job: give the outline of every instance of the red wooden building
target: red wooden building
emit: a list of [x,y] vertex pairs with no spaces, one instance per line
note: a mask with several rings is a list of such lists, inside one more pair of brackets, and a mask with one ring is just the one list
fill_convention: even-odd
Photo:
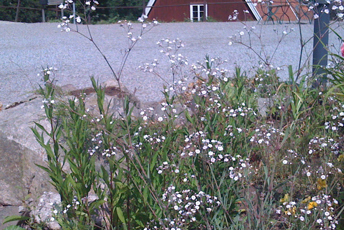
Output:
[[242,21],[257,20],[270,21],[282,23],[300,20],[304,21],[305,20],[312,21],[312,14],[305,5],[300,4],[298,0],[150,0],[145,9],[145,13],[150,20],[155,19],[162,22],[183,21],[203,21],[212,19],[216,21],[229,21],[229,17],[233,16],[235,10],[238,14],[236,20]]
[[150,0],[146,8],[146,15],[151,19],[155,18],[156,20],[164,22],[179,21],[202,21],[205,19],[213,19],[217,21],[228,21],[229,16],[232,15],[235,10],[239,13],[237,18],[240,20],[255,20],[255,18],[247,3],[243,0]]

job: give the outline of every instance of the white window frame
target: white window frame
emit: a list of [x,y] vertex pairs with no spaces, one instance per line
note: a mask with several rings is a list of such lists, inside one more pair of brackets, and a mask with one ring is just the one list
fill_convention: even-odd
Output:
[[202,21],[202,17],[200,15],[200,11],[201,13],[200,8],[201,6],[205,6],[204,8],[205,12],[204,12],[207,20],[208,14],[208,9],[207,4],[203,5],[205,4],[200,4],[194,3],[196,4],[190,4],[190,18],[191,22],[195,21],[193,19],[193,7],[196,6],[197,6],[197,13],[198,13],[197,17],[197,21]]

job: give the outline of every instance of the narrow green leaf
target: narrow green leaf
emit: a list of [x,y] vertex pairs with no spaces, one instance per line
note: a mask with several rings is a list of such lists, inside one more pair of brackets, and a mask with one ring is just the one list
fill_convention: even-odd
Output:
[[45,171],[50,174],[51,172],[52,171],[48,168],[41,165],[36,164],[36,166],[44,170]]
[[145,226],[142,222],[142,221],[135,219],[135,221],[140,227],[144,228]]
[[153,156],[152,160],[150,164],[150,171],[154,171],[152,170],[156,168],[156,166],[157,158],[159,154],[157,151],[156,151]]
[[145,186],[144,191],[143,189],[143,194],[144,200],[146,203],[148,199],[149,189],[148,191],[148,186]]
[[30,218],[26,216],[22,216],[14,215],[13,216],[9,216],[5,217],[5,218],[2,224],[5,224],[9,222],[16,221],[24,221],[30,219]]
[[292,69],[292,65],[289,65],[288,68],[289,79],[291,84],[294,84],[295,81],[293,80],[295,80],[294,77],[293,70]]
[[119,218],[124,225],[126,222],[122,211],[120,207],[116,207],[116,211]]
[[103,179],[107,186],[108,184],[108,187],[110,183],[109,180],[109,175],[107,171],[106,170],[102,164],[101,166],[101,178]]
[[95,210],[98,210],[101,205],[105,203],[105,200],[97,200],[93,202],[89,205],[89,209],[95,212],[97,211]]
[[3,230],[26,230],[23,228],[18,226],[12,225],[7,227]]
[[45,128],[40,124],[36,122],[34,122],[37,127],[46,133],[49,134]]
[[189,113],[187,109],[185,111],[185,115],[187,120],[194,125],[194,122]]

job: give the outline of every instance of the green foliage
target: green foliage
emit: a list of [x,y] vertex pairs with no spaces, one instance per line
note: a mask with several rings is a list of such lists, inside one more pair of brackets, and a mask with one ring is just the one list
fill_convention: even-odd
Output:
[[3,230],[24,230],[24,228],[17,226],[12,225],[12,226],[7,227]]
[[[101,22],[114,23],[120,20],[137,20],[138,17],[140,17],[143,11],[142,6],[143,2],[140,0],[134,0],[126,1],[120,0],[112,1],[109,0],[105,1],[101,1],[100,4],[101,7],[105,7],[106,9],[101,8],[96,11],[85,11],[82,2],[76,0],[76,12],[85,19],[88,13],[90,13],[92,17],[92,22],[94,23]],[[20,7],[24,7],[19,10],[18,19],[19,22],[42,22],[42,14],[41,10],[42,6],[39,1],[27,0],[20,0]],[[16,13],[16,8],[18,1],[8,0],[0,0],[0,6],[3,6],[7,8],[0,7],[0,20],[9,21],[15,21]],[[52,21],[60,18],[60,12],[56,13],[53,9],[57,6],[44,6],[46,15],[46,21]],[[146,0],[145,5],[149,2]]]
[[[109,113],[109,105],[105,104],[105,90],[95,79],[90,78],[96,94],[99,115],[95,117],[88,114],[83,95],[60,103],[48,75],[44,74],[45,86],[38,91],[45,97],[44,109],[50,124],[49,130],[37,123],[33,131],[38,141],[46,150],[49,165],[40,167],[49,173],[52,182],[62,199],[61,207],[57,207],[56,219],[63,229],[78,229],[82,226],[105,229],[179,228],[184,229],[303,229],[332,228],[341,217],[343,206],[337,201],[342,201],[343,177],[342,173],[344,153],[341,147],[343,132],[344,101],[332,89],[328,90],[311,88],[312,82],[303,77],[296,83],[293,71],[289,66],[289,81],[280,82],[275,69],[259,69],[250,77],[238,67],[231,77],[225,73],[217,74],[218,67],[217,60],[208,57],[193,73],[196,79],[193,83],[179,82],[163,91],[165,99],[161,104],[163,114],[157,115],[149,109],[141,111],[142,117],[133,117],[133,109],[128,98],[123,98],[123,111],[118,119]],[[258,113],[257,98],[270,96],[272,101],[266,117]]]
[[[2,224],[4,224],[15,221],[24,221],[30,219],[29,217],[23,216],[18,216],[14,215],[16,216],[8,216],[4,219]],[[14,229],[13,227],[10,229]],[[22,228],[17,228],[20,229]]]
[[[18,18],[18,22],[27,22],[31,23],[36,22],[42,22],[42,14],[41,10],[42,6],[39,2],[40,1],[26,0],[20,0],[20,7],[22,7],[23,8],[19,9]],[[18,1],[8,0],[0,0],[0,6],[4,6],[5,7],[0,7],[0,20],[9,21],[15,21],[16,15],[17,5]],[[52,11],[46,10],[46,19],[52,18],[56,18],[56,14]]]
[[[109,20],[113,18],[122,20],[126,19],[127,20],[137,20],[138,17],[140,17],[143,11],[142,6],[143,1],[141,0],[120,0],[114,1],[108,0],[103,3],[105,7],[111,7],[108,9],[100,11],[101,14],[106,15],[105,20]],[[147,5],[148,1],[146,0],[145,1],[145,5]],[[129,8],[129,7],[133,7],[134,8]]]
[[[0,18],[1,20],[10,21],[14,21],[15,19],[15,12],[16,14],[15,8],[12,9],[0,8]],[[5,7],[9,7],[14,5],[15,3],[11,2],[13,1],[5,0],[0,0],[0,5]]]
[[209,16],[207,18],[207,22],[216,22],[218,21],[214,18]]

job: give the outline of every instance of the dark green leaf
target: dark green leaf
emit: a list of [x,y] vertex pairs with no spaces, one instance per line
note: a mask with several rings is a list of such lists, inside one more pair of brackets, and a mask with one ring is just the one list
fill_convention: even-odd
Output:
[[12,225],[7,227],[3,230],[26,230],[23,228],[18,226]]
[[5,218],[2,224],[5,224],[9,222],[16,221],[24,221],[30,219],[30,218],[26,216],[22,216],[12,215],[14,216],[9,216],[5,217]]
[[126,222],[122,211],[120,207],[116,207],[116,211],[119,219],[120,219],[123,224],[127,223]]

